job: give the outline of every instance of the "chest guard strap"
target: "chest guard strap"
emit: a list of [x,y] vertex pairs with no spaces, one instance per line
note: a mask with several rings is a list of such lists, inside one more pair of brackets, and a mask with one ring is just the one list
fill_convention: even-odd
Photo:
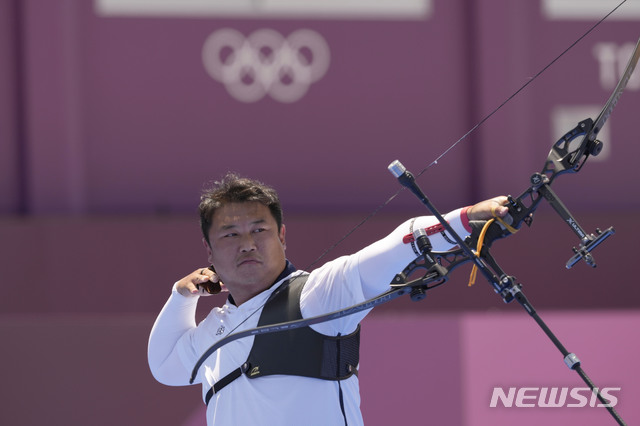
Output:
[[[218,381],[206,394],[205,400],[207,404],[213,395],[232,382],[243,374],[252,379],[259,377],[276,374],[301,376],[329,380],[343,380],[357,373],[359,361],[360,325],[354,332],[346,336],[327,336],[317,332],[308,326],[281,332],[256,335],[247,361],[240,367]],[[303,318],[300,309],[300,295],[309,275],[301,275],[291,279],[289,285],[282,283],[287,287],[280,291],[276,290],[263,309],[258,325],[274,324]]]

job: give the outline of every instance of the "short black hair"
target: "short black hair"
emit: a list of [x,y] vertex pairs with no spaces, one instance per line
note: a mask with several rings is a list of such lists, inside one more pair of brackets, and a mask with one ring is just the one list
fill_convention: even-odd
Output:
[[198,209],[200,217],[200,223],[202,232],[206,241],[210,246],[209,236],[209,232],[212,225],[212,217],[216,210],[229,203],[246,202],[258,202],[268,207],[277,224],[279,232],[282,226],[283,216],[281,204],[277,192],[271,187],[259,181],[253,179],[242,177],[234,173],[227,173],[222,180],[214,182],[212,186],[203,191]]

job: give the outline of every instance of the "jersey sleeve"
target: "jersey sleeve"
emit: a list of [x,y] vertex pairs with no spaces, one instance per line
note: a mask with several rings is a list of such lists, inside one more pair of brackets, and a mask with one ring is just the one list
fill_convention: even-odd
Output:
[[[434,252],[447,252],[456,246],[451,236],[447,235],[435,217],[431,216],[422,216],[405,221],[388,235],[350,256],[345,256],[330,262],[311,272],[301,297],[301,312],[305,318],[345,308],[381,294],[389,289],[392,278],[418,256],[407,237],[412,235],[412,231],[421,228],[426,230]],[[328,335],[347,334],[353,331],[369,311],[362,312],[325,323],[311,326],[317,331]],[[466,212],[467,208],[461,208],[448,213],[445,218],[456,232],[464,237],[470,233]]]
[[185,366],[194,364],[190,361],[198,358],[191,342],[192,336],[196,329],[195,318],[196,305],[199,297],[184,297],[177,292],[174,287],[172,293],[156,320],[151,331],[148,344],[148,361],[150,369],[155,379],[164,384],[175,386],[187,385],[191,371]]
[[[418,256],[408,237],[412,235],[412,231],[421,228],[426,230],[434,252],[444,252],[452,250],[456,245],[452,237],[446,233],[435,217],[431,216],[422,216],[404,222],[386,237],[368,246],[356,253],[363,294],[365,298],[371,298],[389,289],[389,285],[396,274],[401,271],[413,260]],[[470,233],[469,222],[466,214],[467,208],[461,208],[448,213],[445,217],[455,232],[464,238]]]

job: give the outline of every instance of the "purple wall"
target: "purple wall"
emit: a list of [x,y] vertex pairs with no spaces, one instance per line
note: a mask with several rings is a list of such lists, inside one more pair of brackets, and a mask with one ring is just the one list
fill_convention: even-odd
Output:
[[[33,313],[156,313],[162,307],[173,282],[206,263],[206,254],[202,244],[196,217],[185,216],[152,216],[6,219],[0,221],[0,250],[2,258],[3,296],[0,300],[0,312],[16,314]],[[574,234],[554,213],[539,212],[531,229],[523,228],[518,234],[494,243],[492,252],[505,271],[516,276],[535,305],[542,309],[638,309],[640,290],[630,284],[636,273],[633,248],[637,241],[638,227],[635,214],[580,215],[583,225],[588,228],[615,226],[617,232],[592,253],[599,267],[592,269],[582,262],[567,271],[565,264],[573,254],[571,248],[579,242]],[[361,215],[309,215],[291,214],[284,217],[287,227],[287,255],[298,268],[310,270],[327,261],[353,252],[385,235],[407,217],[401,215],[378,215],[356,230],[349,238],[327,253],[322,254],[365,218]],[[418,304],[404,298],[376,309],[381,310],[422,312],[427,304],[429,310],[459,311],[495,309],[512,310],[512,305],[506,305],[481,278],[471,289],[467,287],[469,267],[453,271],[450,283],[435,290],[425,303]],[[144,293],[138,297],[124,297],[133,287]],[[37,283],[37,291],[25,294],[25,288]]]
[[[267,10],[231,12],[223,16],[137,12],[125,16],[107,5],[135,5],[139,1],[0,0],[0,266],[3,296],[0,300],[0,336],[9,350],[3,352],[0,424],[25,425],[50,420],[49,424],[199,424],[203,415],[197,388],[171,389],[154,383],[145,364],[146,340],[154,317],[166,299],[171,283],[206,262],[194,210],[203,183],[233,169],[278,187],[286,211],[288,256],[299,268],[312,269],[315,260],[400,189],[385,167],[396,158],[417,174],[608,12],[573,5],[570,17],[557,18],[562,1],[441,1],[394,4],[394,16],[371,9],[338,13],[324,2],[305,2],[305,7],[326,7],[293,17]],[[518,306],[504,304],[483,281],[468,289],[465,268],[419,305],[403,298],[381,307],[367,320],[363,354],[363,411],[368,424],[421,424],[424,415],[437,424],[513,424],[526,422],[601,424],[611,420],[593,409],[544,412],[487,411],[483,393],[500,384],[528,386],[534,378],[560,386],[574,382],[559,356],[533,343],[542,337]],[[576,176],[561,177],[554,188],[587,231],[614,226],[617,233],[594,252],[599,268],[564,268],[577,238],[549,208],[541,208],[531,228],[496,244],[492,252],[506,271],[518,277],[532,303],[560,329],[596,381],[623,385],[620,411],[629,423],[635,418],[628,402],[638,398],[638,372],[631,367],[621,372],[636,336],[639,293],[634,284],[639,212],[636,115],[640,107],[640,75],[637,71],[601,136],[607,147]],[[499,193],[520,194],[532,173],[540,170],[553,142],[587,116],[594,118],[610,93],[639,33],[640,8],[631,2],[621,8],[539,78],[425,173],[418,181],[442,212]],[[238,31],[243,38],[260,37],[259,30],[273,30],[295,45],[296,29],[313,30],[329,48],[328,68],[296,101],[282,102],[273,86],[255,103],[235,99],[230,85],[216,80],[202,59],[208,39],[226,29]],[[319,261],[352,252],[386,234],[402,219],[427,212],[406,190]],[[425,374],[395,375],[391,360],[416,362]],[[260,73],[242,81],[274,81],[264,62]],[[322,60],[321,47],[301,52],[308,61]],[[516,361],[530,353],[536,355],[519,372]],[[222,300],[215,297],[202,304],[199,313]],[[181,5],[210,5],[214,3],[184,0]],[[297,70],[296,81],[305,81],[305,68]],[[592,331],[606,323],[609,335]]]
[[[541,170],[551,145],[585,118],[595,119],[612,92],[638,38],[637,10],[623,7],[559,60],[480,129],[483,145],[478,161],[483,167],[478,178],[483,196],[506,191],[518,195],[523,191],[530,175]],[[478,55],[479,98],[476,111],[477,119],[490,111],[538,72],[592,26],[597,20],[544,19],[539,2],[484,1],[478,16],[479,36],[474,41],[474,51],[483,53]],[[617,107],[599,137],[606,145],[600,156],[590,158],[578,176],[562,176],[557,180],[556,191],[569,207],[595,210],[610,209],[638,209],[640,204],[635,183],[639,175],[633,161],[640,153],[637,132],[633,131],[640,105],[640,73],[636,71]],[[508,10],[510,19],[490,19]],[[498,167],[503,173],[494,173]],[[510,176],[506,183],[503,176]]]
[[[567,368],[560,353],[531,318],[526,315],[488,313],[480,315],[464,315],[460,322],[460,334],[462,358],[463,394],[465,408],[463,424],[471,426],[519,424],[523,426],[547,424],[554,425],[613,425],[617,423],[604,407],[591,406],[591,401],[581,407],[566,405],[581,404],[579,400],[568,397],[563,407],[507,407],[498,404],[492,408],[489,404],[494,387],[507,389],[511,387],[585,388],[585,384],[577,373]],[[634,367],[638,347],[637,330],[640,320],[638,312],[612,311],[596,312],[576,311],[540,313],[542,318],[569,351],[577,355],[584,371],[599,388],[620,388],[611,394],[618,398],[615,408],[627,425],[640,421],[640,412],[636,407],[640,392],[640,388],[634,383],[638,376],[638,369]],[[586,391],[581,394],[591,399]]]
[[[363,322],[362,350],[360,376],[363,414],[366,424],[371,426],[436,424],[443,425],[502,425],[577,424],[588,426],[616,424],[603,407],[516,408],[489,407],[493,387],[585,387],[576,373],[566,368],[559,353],[527,316],[520,313],[487,313],[412,315],[387,315],[374,313]],[[89,424],[97,426],[118,424],[195,426],[204,424],[204,408],[199,387],[178,388],[159,385],[153,381],[146,364],[146,337],[154,318],[150,315],[81,315],[3,316],[0,320],[0,337],[9,351],[5,351],[0,368],[5,384],[0,390],[3,403],[0,418],[2,424],[21,425],[46,424],[50,425]],[[620,388],[616,409],[628,424],[636,424],[640,418],[634,406],[640,396],[635,365],[638,341],[627,337],[637,333],[640,322],[637,312],[612,312],[546,313],[543,318],[570,350],[582,360],[584,370],[598,386]],[[60,343],[82,341],[81,345]]]
[[[385,167],[398,156],[414,168],[423,167],[426,160],[416,158],[416,152],[441,152],[468,127],[466,88],[465,29],[458,1],[440,10],[440,19],[408,21],[243,21],[239,20],[96,17],[90,2],[47,3],[28,2],[25,11],[29,37],[26,42],[28,123],[29,207],[33,213],[89,213],[190,211],[202,183],[229,170],[254,175],[278,187],[286,204],[297,210],[347,208],[351,210],[367,209],[381,203],[398,188]],[[311,85],[305,97],[294,103],[280,103],[269,97],[250,104],[234,100],[222,85],[207,74],[202,58],[204,43],[211,34],[229,26],[246,36],[265,27],[286,37],[301,27],[317,31],[330,47],[330,66],[324,77]],[[432,193],[450,207],[461,198],[469,199],[468,149],[463,147],[450,155],[451,164],[464,164],[460,171],[443,170],[437,178],[450,183],[432,186]],[[411,205],[408,200],[396,202],[396,206]]]
[[21,109],[22,105],[18,90],[19,86],[17,72],[20,66],[18,62],[20,52],[17,48],[19,33],[20,23],[16,21],[16,6],[11,1],[0,1],[0,213],[18,213],[21,209],[21,201],[20,197],[25,188],[20,179],[23,175],[21,173],[20,141],[21,135],[19,134]]
[[[558,2],[510,2],[434,1],[425,17],[390,19],[319,19],[313,15],[302,15],[299,19],[199,16],[97,14],[92,1],[1,1],[4,37],[0,43],[0,86],[7,94],[0,105],[4,161],[0,208],[2,212],[62,213],[190,212],[201,184],[229,169],[256,176],[278,187],[289,209],[366,211],[384,202],[398,187],[385,169],[397,157],[418,173],[590,27],[600,11],[587,20],[551,19],[541,6]],[[551,144],[580,120],[597,113],[608,96],[637,36],[636,6],[624,6],[427,173],[422,181],[429,194],[445,209],[492,194],[523,191],[531,173],[540,170]],[[203,62],[203,51],[212,56],[208,38],[228,28],[250,38],[265,28],[291,40],[296,29],[313,30],[329,49],[326,72],[295,102],[280,102],[273,92],[252,103],[236,100]],[[576,178],[563,178],[562,194],[570,204],[582,208],[638,208],[637,197],[620,197],[607,189],[613,186],[632,192],[635,173],[634,113],[640,105],[640,77],[635,76],[602,136],[607,148]],[[390,209],[414,207],[413,199],[401,197]],[[263,64],[258,80],[273,81]],[[582,187],[599,196],[581,196]]]
[[[120,424],[125,418],[133,424],[184,425],[202,424],[202,407],[198,388],[168,388],[153,381],[146,364],[146,343],[153,320],[168,296],[172,282],[205,263],[205,254],[199,239],[197,223],[192,216],[169,216],[4,219],[0,223],[3,295],[0,299],[0,338],[5,343],[0,372],[5,381],[0,394],[4,409],[0,411],[0,424],[31,425],[46,417],[50,424]],[[387,425],[390,417],[403,420],[402,424],[419,424],[425,415],[443,425],[448,418],[461,425],[489,424],[504,425],[527,421],[530,409],[487,410],[487,395],[494,386],[579,385],[571,372],[564,367],[562,359],[524,311],[515,303],[505,305],[482,278],[472,288],[467,287],[468,267],[453,272],[449,283],[432,291],[420,304],[403,297],[378,308],[364,324],[362,359],[362,409],[368,425]],[[637,341],[639,291],[635,283],[636,214],[583,215],[585,225],[614,224],[619,232],[594,253],[600,267],[592,269],[581,263],[568,272],[564,267],[576,238],[556,216],[540,212],[533,227],[495,244],[493,250],[502,267],[519,278],[530,301],[567,346],[585,361],[585,369],[598,384],[620,383],[623,401],[636,401],[638,372],[629,356],[636,355],[631,345]],[[288,215],[288,255],[300,268],[305,268],[363,218],[355,215]],[[326,261],[378,238],[400,221],[400,216],[378,215],[323,259]],[[585,414],[575,409],[542,411],[568,425],[575,418],[589,417],[594,410],[585,406]],[[216,295],[200,303],[199,316],[223,301]],[[620,412],[629,423],[636,413],[621,400]],[[592,417],[596,425],[607,421],[607,415],[597,411],[599,417]],[[518,369],[517,362],[526,353],[527,364]],[[502,361],[516,364],[504,372]],[[469,400],[469,386],[479,393]],[[560,310],[564,311],[560,322],[553,315]],[[34,388],[42,395],[33,403]],[[605,332],[596,331],[599,324],[606,324]],[[542,375],[549,367],[553,375]],[[396,372],[406,366],[406,374]],[[600,360],[594,369],[594,356]],[[460,320],[466,324],[462,334]]]

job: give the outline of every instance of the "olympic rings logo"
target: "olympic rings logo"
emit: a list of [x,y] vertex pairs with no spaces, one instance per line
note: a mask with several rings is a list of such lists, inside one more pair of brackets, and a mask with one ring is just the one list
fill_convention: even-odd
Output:
[[212,78],[224,84],[229,94],[237,100],[249,103],[258,101],[268,94],[275,100],[285,103],[290,103],[300,100],[307,92],[311,84],[322,78],[328,69],[330,61],[330,53],[328,45],[322,36],[316,32],[308,29],[296,30],[286,38],[276,31],[269,29],[260,29],[246,37],[236,30],[226,28],[216,31],[207,38],[203,46],[202,58],[205,69]]

